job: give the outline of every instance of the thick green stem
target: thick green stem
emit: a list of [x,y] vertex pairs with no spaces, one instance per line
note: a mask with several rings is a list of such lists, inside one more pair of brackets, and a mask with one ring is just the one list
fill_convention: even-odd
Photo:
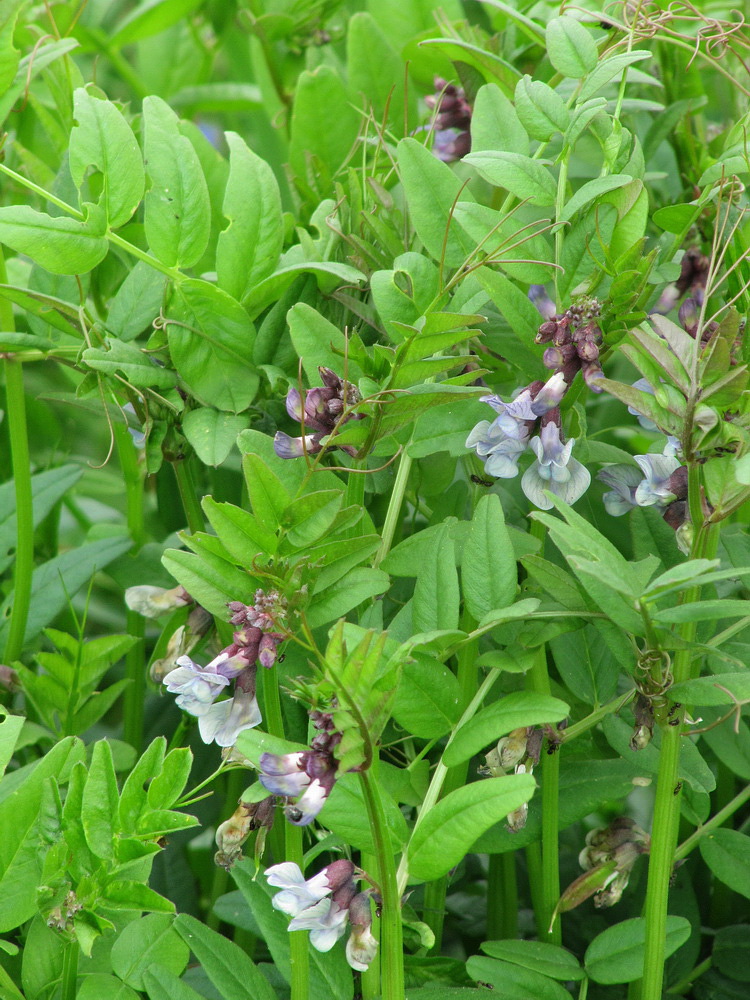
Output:
[[63,955],[63,963],[61,983],[61,1000],[75,1000],[77,992],[79,945],[77,940],[67,941]]
[[448,875],[426,884],[424,894],[424,901],[422,915],[422,919],[432,931],[435,937],[434,944],[430,950],[430,954],[439,954],[442,944],[442,936],[443,932],[448,881]]
[[539,941],[547,940],[547,929],[549,925],[545,921],[544,917],[545,911],[542,890],[543,879],[541,847],[539,842],[534,842],[526,847],[525,852],[530,893],[535,920],[535,924]]
[[[23,371],[22,364],[6,356],[4,363],[5,375],[7,415],[16,505],[16,542],[13,601],[4,654],[4,661],[9,664],[19,657],[23,648],[30,603],[34,562],[34,533],[31,470],[25,406]],[[3,306],[2,313],[10,304],[5,300],[0,300]],[[2,327],[6,329],[7,318],[2,315]]]
[[382,896],[380,953],[382,1000],[404,1000],[404,979],[401,910],[401,893],[399,889],[393,851],[377,781],[369,770],[359,774],[375,848],[378,866],[378,881]]
[[[540,897],[542,908],[542,924],[545,929],[544,939],[559,945],[561,938],[560,922],[559,918],[552,924],[552,917],[560,895],[558,839],[559,819],[559,749],[551,754],[543,752],[541,763],[542,807],[542,861]],[[542,646],[536,653],[529,678],[532,689],[538,694],[549,696],[551,691],[547,668],[546,649]]]
[[204,529],[204,520],[200,502],[197,496],[190,468],[188,459],[171,462],[175,475],[181,500],[186,517],[189,531],[193,534]]
[[[127,633],[138,640],[126,655],[126,677],[131,681],[124,693],[124,714],[123,731],[125,739],[140,753],[143,741],[144,707],[146,691],[145,652],[145,620],[141,614],[128,610],[126,617]],[[133,544],[132,550],[135,554],[145,542],[143,498],[143,478],[137,450],[127,427],[122,424],[114,424],[114,432],[126,493],[126,512],[128,528]]]
[[569,742],[595,726],[606,716],[617,712],[632,700],[635,694],[635,688],[599,707],[581,720],[562,731],[560,735],[564,744]]
[[489,854],[487,901],[487,939],[492,940],[501,940],[516,939],[518,932],[518,897],[515,852],[509,851],[502,854]]
[[712,967],[712,957],[710,956],[700,963],[686,976],[667,991],[668,995],[679,995],[687,992],[695,981]]
[[[639,996],[643,1000],[661,1000],[664,973],[666,925],[668,910],[669,885],[675,858],[680,810],[678,778],[681,739],[683,734],[683,711],[679,710],[677,726],[666,724],[670,721],[662,712],[657,720],[660,724],[662,737],[660,749],[645,906],[646,930],[644,972]],[[688,622],[682,628],[681,635],[684,645],[676,653],[673,665],[673,681],[677,683],[690,679],[697,622]],[[711,534],[718,529],[711,525],[706,538],[700,522],[693,539],[691,558],[696,558],[704,547],[713,545]],[[695,602],[700,596],[700,587],[691,587],[683,593],[683,604]],[[697,483],[693,477],[693,495]]]
[[390,550],[398,523],[405,492],[412,464],[412,458],[405,451],[401,456],[382,531],[381,543],[374,560],[374,566],[377,568],[387,556]]

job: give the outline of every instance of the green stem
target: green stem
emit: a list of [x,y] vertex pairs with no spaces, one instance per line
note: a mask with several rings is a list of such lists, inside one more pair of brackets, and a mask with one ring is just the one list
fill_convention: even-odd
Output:
[[378,865],[378,880],[382,896],[380,954],[382,1000],[405,1000],[401,911],[401,892],[398,885],[393,851],[377,780],[373,779],[371,771],[365,771],[360,773],[360,778],[372,833]]
[[429,954],[439,954],[441,949],[445,914],[445,905],[447,893],[448,875],[428,883],[425,885],[422,919],[432,931],[435,937],[434,943]]
[[674,853],[674,861],[684,859],[699,843],[703,837],[719,827],[750,799],[750,783],[704,824],[694,831],[694,833],[678,846]]
[[[560,168],[558,178],[555,209],[555,219],[558,226],[555,232],[555,264],[560,265],[565,235],[565,227],[559,222],[564,208],[567,185],[569,148],[565,146],[561,153]],[[558,309],[562,308],[559,298],[558,287],[561,270],[559,266],[554,269],[555,279],[555,298]]]
[[[21,363],[6,355],[4,362],[7,416],[16,505],[16,543],[13,600],[3,660],[9,664],[18,659],[22,652],[30,604],[34,563],[34,529],[30,456],[26,418],[23,372]],[[8,329],[7,311],[11,308],[8,300],[0,299],[0,321],[4,329]],[[12,330],[12,312],[9,326]]]
[[[145,619],[139,614],[129,610],[126,616],[127,633],[138,640],[126,655],[126,676],[130,682],[124,693],[124,716],[123,729],[124,739],[140,752],[143,742],[144,708],[146,691],[145,648]],[[133,543],[132,552],[136,554],[145,541],[143,497],[143,478],[137,450],[127,427],[123,424],[115,423],[113,427],[126,493],[126,513],[129,532]]]
[[75,1000],[77,992],[79,945],[77,940],[67,941],[63,955],[63,963],[61,985],[61,1000]]
[[[544,939],[559,945],[561,940],[560,919],[556,920],[552,926],[552,917],[560,895],[558,839],[559,821],[559,749],[551,754],[543,752],[541,764],[542,778],[542,860],[541,883],[542,924],[545,928]],[[537,652],[529,677],[532,689],[538,694],[550,696],[551,690],[547,669],[546,647],[542,646]]]
[[182,504],[186,516],[189,532],[193,534],[204,529],[204,520],[201,506],[197,496],[189,464],[189,459],[175,460],[171,463],[174,471]]
[[542,893],[542,885],[543,881],[541,847],[539,842],[534,842],[526,847],[525,851],[530,894],[534,913],[537,936],[541,942],[547,939],[548,924],[544,921],[544,901]]
[[502,940],[515,939],[518,934],[518,896],[515,852],[509,851],[502,854],[489,854],[487,901],[487,939],[492,940]]
[[[662,993],[665,953],[666,922],[668,907],[669,884],[673,868],[677,840],[680,806],[678,775],[683,716],[680,712],[678,726],[666,725],[664,717],[658,719],[662,733],[651,839],[645,907],[646,929],[644,972],[640,994],[641,1000],[660,1000]],[[673,665],[673,679],[676,684],[690,678],[693,653],[692,648],[696,636],[697,622],[687,622],[680,631],[684,645],[676,652]],[[691,558],[696,558],[705,541],[699,525],[693,539]],[[700,599],[700,587],[691,587],[683,593],[683,603],[687,604]],[[691,467],[691,512],[692,517],[697,482]],[[713,526],[708,530],[710,534],[717,529]]]
[[383,527],[380,546],[376,554],[373,566],[377,568],[387,556],[391,547],[399,519],[405,492],[412,464],[412,459],[405,450],[400,460]]
[[686,976],[679,981],[674,986],[667,990],[667,995],[679,995],[686,992],[698,978],[711,968],[712,964],[712,957],[710,956],[700,963]]
[[[309,988],[309,949],[308,932],[301,930],[289,932],[291,980],[291,1000],[307,1000]],[[285,837],[285,861],[297,864],[302,871],[304,861],[303,854],[303,829],[288,822],[284,825]]]
[[583,719],[560,732],[563,743],[567,743],[594,727],[606,716],[617,712],[632,700],[635,694],[635,689],[632,689],[625,694],[597,708]]

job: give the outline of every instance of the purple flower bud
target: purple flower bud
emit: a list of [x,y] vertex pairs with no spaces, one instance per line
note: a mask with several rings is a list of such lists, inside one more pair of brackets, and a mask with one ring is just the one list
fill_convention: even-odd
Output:
[[259,782],[272,793],[289,797],[295,797],[301,795],[310,784],[310,776],[306,773],[307,751],[282,755],[276,755],[269,753],[262,754],[259,761],[260,769]]
[[[576,352],[581,360],[585,362],[591,362],[598,361],[599,355],[599,347],[593,340],[583,339],[576,344]],[[584,370],[584,378],[586,377]]]
[[308,435],[304,437],[293,438],[281,431],[277,431],[275,435],[273,445],[276,455],[283,459],[290,459],[302,457],[305,453],[310,454],[315,454],[322,450],[319,441],[319,435]]
[[553,376],[552,375],[534,397],[531,407],[532,412],[537,416],[541,416],[559,405],[568,389],[568,387],[561,372],[556,372]]
[[279,640],[270,634],[265,634],[260,641],[258,657],[259,661],[263,667],[270,668],[276,660],[277,654],[277,647]]
[[[556,313],[556,307],[543,285],[536,285],[532,284],[529,289],[527,296],[547,322],[552,320]],[[541,324],[546,327],[547,323]]]
[[582,366],[582,373],[585,381],[589,389],[595,393],[599,393],[603,391],[603,387],[597,384],[599,380],[605,378],[604,373],[598,361],[586,361]]
[[552,340],[556,333],[557,329],[557,321],[554,319],[549,319],[539,326],[535,341],[538,344],[546,343]]
[[318,370],[324,385],[335,390],[339,390],[343,388],[343,383],[340,377],[331,369],[323,366],[319,366]]
[[286,400],[286,410],[290,417],[297,422],[301,422],[304,409],[301,395],[297,388],[290,386],[287,393]]

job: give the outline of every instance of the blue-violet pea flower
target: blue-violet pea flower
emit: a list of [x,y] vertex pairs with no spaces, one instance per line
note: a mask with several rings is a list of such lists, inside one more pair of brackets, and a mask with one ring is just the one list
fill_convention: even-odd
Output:
[[272,900],[272,907],[293,917],[288,926],[288,931],[305,930],[310,931],[310,944],[320,952],[328,952],[345,932],[347,923],[351,923],[352,933],[346,948],[347,960],[351,967],[359,971],[365,971],[376,954],[377,942],[371,932],[370,892],[358,892],[354,880],[355,868],[350,861],[342,859],[332,863],[316,875],[306,881],[297,864],[287,862],[268,868],[265,873],[269,884],[282,890]]
[[290,797],[295,797],[301,795],[309,785],[312,780],[305,770],[307,759],[308,751],[277,755],[266,752],[261,755],[259,762],[261,774],[260,779],[261,784],[274,794]]
[[527,498],[538,507],[545,510],[551,509],[553,504],[545,494],[545,490],[551,492],[570,505],[578,500],[590,485],[591,477],[589,471],[570,454],[576,439],[571,439],[564,445],[560,438],[560,429],[557,423],[551,420],[542,427],[539,436],[531,439],[530,446],[538,458],[524,474],[521,484],[522,489]]
[[260,772],[259,781],[270,792],[288,797],[301,796],[297,802],[286,806],[285,815],[293,825],[304,826],[312,822],[322,809],[338,777],[338,762],[334,756],[333,750],[341,740],[341,734],[334,730],[331,713],[313,712],[311,718],[318,733],[313,739],[309,750],[281,755],[264,752],[259,759]]
[[634,466],[623,464],[618,464],[605,467],[596,477],[612,489],[603,495],[603,501],[606,511],[612,516],[621,516],[636,506],[636,489],[641,482],[643,477],[639,469]]
[[680,462],[676,457],[662,454],[648,454],[634,457],[640,467],[645,478],[636,488],[635,497],[636,503],[640,506],[655,506],[664,507],[676,499],[676,495],[670,487],[670,480],[672,475],[680,466]]
[[518,473],[517,461],[526,449],[528,442],[528,435],[523,438],[508,437],[495,421],[491,423],[485,420],[478,423],[471,431],[466,441],[466,447],[475,449],[478,456],[484,460],[486,472],[498,478],[514,478]]
[[533,284],[529,287],[528,296],[529,300],[533,303],[545,321],[550,321],[555,317],[557,312],[555,304],[547,292],[545,286],[540,284]]
[[176,660],[177,667],[166,675],[163,680],[168,692],[177,695],[176,702],[181,709],[197,717],[204,715],[234,677],[247,667],[247,661],[241,656],[229,657],[223,652],[205,667],[201,667],[187,655],[181,656]]
[[[242,731],[255,727],[263,720],[255,694],[255,670],[246,680],[247,690],[236,686],[234,696],[229,699],[213,704],[206,713],[198,717],[199,732],[204,743],[214,742],[220,747],[232,747]],[[238,678],[238,684],[242,678]]]

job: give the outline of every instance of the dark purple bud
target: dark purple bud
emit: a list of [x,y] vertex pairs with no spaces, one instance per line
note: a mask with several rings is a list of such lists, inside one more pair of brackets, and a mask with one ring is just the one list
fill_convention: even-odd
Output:
[[539,344],[546,343],[552,340],[556,333],[557,329],[557,322],[551,319],[544,322],[539,326],[537,334],[534,341]]
[[673,472],[669,478],[667,484],[669,491],[674,494],[677,500],[686,500],[688,495],[688,470],[686,466],[681,466]]
[[561,368],[565,362],[562,351],[559,347],[554,347],[550,346],[545,350],[542,361],[545,367],[551,370],[557,370]]
[[277,640],[270,635],[264,635],[261,639],[259,645],[258,659],[261,665],[266,668],[270,668],[276,660],[277,654]]
[[370,894],[367,892],[359,892],[352,900],[349,905],[349,917],[350,923],[354,926],[362,928],[366,928],[370,926],[372,921],[371,914]]
[[331,863],[323,870],[329,887],[333,893],[352,880],[354,874],[355,868],[354,864],[349,860],[341,859]]
[[323,366],[319,366],[318,370],[324,385],[333,389],[340,390],[343,386],[341,378],[331,369]]
[[681,305],[678,314],[678,320],[687,333],[695,338],[699,317],[697,304],[695,300],[691,298],[687,298]]
[[687,502],[680,500],[675,500],[662,509],[662,515],[664,520],[673,530],[677,531],[685,522],[687,518]]
[[599,348],[595,342],[589,339],[585,339],[579,341],[576,345],[576,351],[580,359],[585,362],[591,362],[598,361],[599,355]]

